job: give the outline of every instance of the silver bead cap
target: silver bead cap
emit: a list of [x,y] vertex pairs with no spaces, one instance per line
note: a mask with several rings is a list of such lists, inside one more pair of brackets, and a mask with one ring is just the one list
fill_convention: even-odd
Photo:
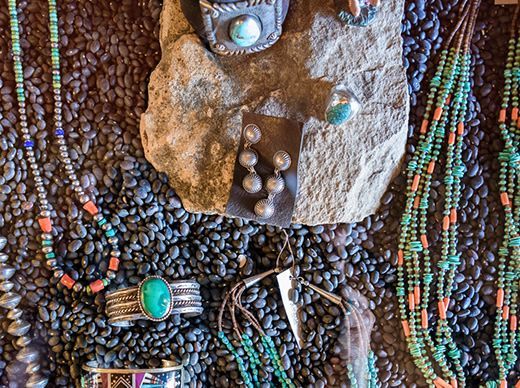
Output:
[[258,160],[258,157],[257,152],[251,149],[244,149],[239,155],[239,162],[242,167],[248,168],[253,167],[257,164]]
[[273,164],[276,170],[283,171],[288,170],[291,165],[292,160],[291,159],[290,154],[285,151],[280,150],[275,153],[273,157]]
[[243,178],[242,185],[245,191],[252,194],[254,193],[258,193],[262,188],[262,180],[260,176],[258,174],[254,173],[249,173]]

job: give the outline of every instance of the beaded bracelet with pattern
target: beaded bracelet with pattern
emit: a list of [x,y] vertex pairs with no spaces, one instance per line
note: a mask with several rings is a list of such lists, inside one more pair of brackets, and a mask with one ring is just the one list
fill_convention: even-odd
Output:
[[[19,116],[19,127],[22,135],[25,152],[32,174],[39,204],[40,214],[38,223],[42,231],[41,238],[42,252],[48,266],[62,285],[69,289],[79,291],[83,290],[83,285],[64,272],[59,263],[53,245],[51,210],[47,197],[47,193],[41,171],[41,167],[36,159],[34,150],[35,142],[30,133],[26,111],[26,101],[20,41],[20,28],[17,11],[17,0],[9,0],[9,11],[13,58]],[[78,199],[82,206],[93,218],[96,224],[103,230],[108,242],[111,246],[109,263],[106,277],[91,282],[86,288],[88,293],[96,293],[105,288],[115,276],[119,266],[120,251],[118,247],[118,240],[115,235],[115,231],[99,209],[84,191],[76,174],[69,152],[62,123],[62,112],[60,62],[58,43],[58,20],[55,0],[48,0],[52,71],[52,85],[54,101],[54,138],[59,150],[59,157],[64,167],[65,172]]]

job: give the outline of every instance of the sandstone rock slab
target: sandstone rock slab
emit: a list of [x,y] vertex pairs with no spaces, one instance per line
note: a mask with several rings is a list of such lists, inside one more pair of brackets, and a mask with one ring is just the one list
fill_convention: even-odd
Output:
[[[141,135],[146,157],[157,170],[165,172],[187,211],[224,214],[233,177],[234,162],[239,142],[242,112],[250,112],[298,120],[303,123],[304,137],[299,169],[299,188],[292,222],[313,225],[317,224],[359,221],[376,210],[389,182],[398,171],[405,149],[409,108],[405,70],[402,65],[401,14],[404,0],[390,0],[383,2],[378,19],[372,26],[365,28],[346,28],[336,16],[333,1],[292,0],[281,40],[268,51],[241,57],[220,57],[209,51],[185,21],[176,0],[165,0],[161,17],[161,35],[162,59],[152,74],[149,86],[149,105],[141,120]],[[352,120],[341,126],[331,126],[323,120],[326,101],[331,88],[338,83],[345,83],[356,93],[363,105],[361,112]]]

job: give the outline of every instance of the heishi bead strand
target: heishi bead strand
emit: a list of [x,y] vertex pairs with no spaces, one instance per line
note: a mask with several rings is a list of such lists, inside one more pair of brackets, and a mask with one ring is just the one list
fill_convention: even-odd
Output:
[[[474,0],[465,10],[458,25],[454,45],[442,51],[437,71],[431,82],[425,113],[420,129],[418,146],[408,165],[407,172],[408,187],[405,208],[401,222],[401,230],[398,248],[398,281],[397,292],[404,334],[415,363],[430,386],[449,387],[465,386],[465,378],[460,362],[460,353],[453,341],[451,330],[447,324],[446,313],[457,267],[460,261],[457,251],[457,209],[461,194],[460,181],[465,169],[461,159],[465,117],[470,87],[469,81],[471,57],[468,53],[468,38],[472,36],[479,2]],[[440,258],[436,260],[437,274],[435,284],[428,233],[428,213],[432,176],[446,142],[446,160],[444,184],[446,188],[446,196],[441,224],[441,247]],[[439,317],[434,339],[430,334],[428,311],[433,286],[436,286],[436,305]]]
[[[419,204],[427,208],[427,196],[420,197],[417,192],[426,188],[429,192],[429,182],[431,178],[431,166],[438,154],[434,152],[434,145],[443,134],[447,118],[447,110],[442,111],[443,105],[447,99],[452,87],[458,60],[458,54],[455,49],[450,49],[446,56],[446,50],[441,55],[441,59],[436,76],[432,79],[426,114],[421,126],[420,137],[416,155],[412,159],[408,166],[408,176],[409,187],[406,207],[402,222],[402,231],[398,255],[398,274],[400,279],[398,292],[403,327],[410,351],[414,357],[414,361],[431,385],[439,379],[428,356],[422,331],[417,328],[416,321],[421,320],[424,314],[416,311],[416,290],[420,288],[420,277],[418,271],[418,256],[420,252],[427,251],[417,234],[417,219]],[[405,298],[404,287],[404,272],[403,263],[407,270],[408,294]],[[437,103],[431,122],[429,117],[436,95]],[[426,174],[422,180],[419,172],[426,170]],[[420,232],[425,234],[425,225],[423,224]],[[428,285],[432,279],[426,279]],[[447,63],[445,67],[445,59],[447,55]],[[447,82],[441,82],[447,78]]]
[[518,206],[514,206],[519,199],[520,194],[519,183],[519,175],[520,162],[518,128],[519,128],[518,97],[520,62],[520,42],[517,24],[519,8],[517,7],[515,14],[509,42],[506,66],[504,73],[504,85],[503,98],[498,120],[500,133],[505,147],[499,156],[500,167],[499,178],[500,201],[504,210],[504,237],[498,253],[498,261],[495,327],[493,345],[498,365],[498,381],[488,382],[487,387],[499,386],[502,388],[507,387],[507,377],[517,361],[518,326],[517,321],[517,307],[520,272],[520,258],[519,213]]
[[[20,43],[20,28],[17,11],[17,0],[8,0],[13,58],[19,116],[19,128],[22,135],[24,149],[34,182],[40,212],[37,220],[41,230],[41,249],[47,265],[62,285],[77,292],[85,288],[79,281],[66,274],[61,267],[53,247],[54,245],[53,228],[51,218],[51,210],[41,170],[34,152],[35,142],[29,131],[26,104],[26,95],[23,76],[22,54]],[[92,216],[95,222],[103,231],[108,242],[111,246],[110,255],[106,277],[94,281],[85,287],[88,293],[96,293],[105,288],[115,276],[119,266],[119,258],[121,253],[118,246],[118,240],[112,226],[104,217],[100,210],[83,190],[74,168],[69,152],[62,123],[62,111],[61,88],[58,23],[56,4],[55,0],[48,0],[51,50],[52,76],[52,86],[54,102],[54,139],[59,151],[59,157],[71,186],[84,210]]]

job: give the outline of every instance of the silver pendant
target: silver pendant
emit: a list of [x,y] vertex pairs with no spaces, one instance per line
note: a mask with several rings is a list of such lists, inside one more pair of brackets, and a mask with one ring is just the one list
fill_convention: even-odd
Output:
[[284,308],[286,312],[287,318],[289,320],[290,326],[297,343],[298,348],[300,349],[304,346],[303,333],[300,311],[301,307],[294,303],[289,296],[289,292],[293,287],[293,281],[295,282],[294,278],[292,274],[292,269],[288,269],[277,275],[277,279]]

